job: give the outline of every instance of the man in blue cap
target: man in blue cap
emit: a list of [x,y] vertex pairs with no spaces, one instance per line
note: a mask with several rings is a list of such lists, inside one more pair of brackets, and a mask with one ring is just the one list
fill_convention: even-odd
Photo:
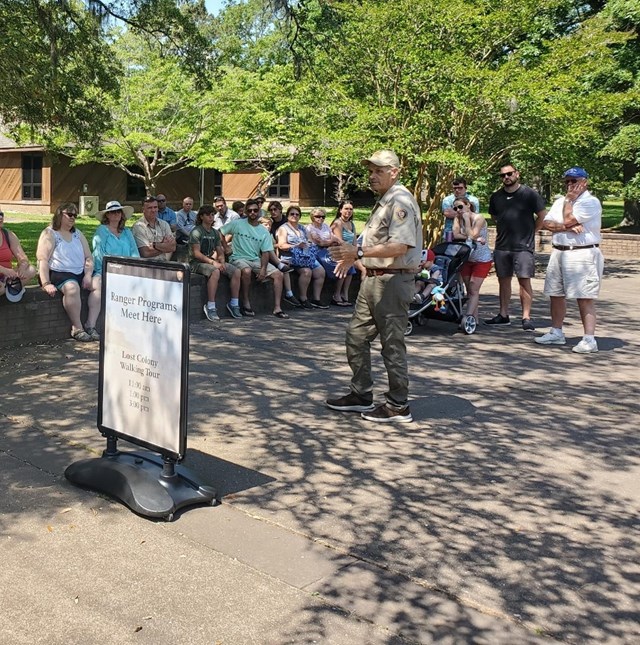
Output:
[[604,259],[599,247],[602,209],[600,201],[588,191],[588,173],[581,167],[571,167],[563,175],[567,195],[556,200],[543,221],[543,228],[552,232],[552,249],[545,280],[544,293],[549,296],[552,322],[551,331],[535,339],[536,343],[544,345],[564,345],[566,341],[562,328],[566,312],[566,298],[576,298],[584,330],[583,339],[571,349],[577,353],[591,353],[599,351],[594,335],[596,324],[595,300],[598,296],[603,272]]

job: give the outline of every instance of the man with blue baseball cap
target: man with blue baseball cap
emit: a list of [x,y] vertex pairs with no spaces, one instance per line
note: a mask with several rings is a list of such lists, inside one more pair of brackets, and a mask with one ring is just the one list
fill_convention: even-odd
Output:
[[602,208],[599,200],[587,190],[589,175],[585,169],[575,166],[567,170],[563,175],[567,195],[556,200],[543,221],[543,228],[552,232],[552,249],[545,280],[544,293],[549,296],[552,322],[551,331],[535,339],[536,343],[544,345],[564,345],[566,341],[562,328],[566,312],[566,298],[576,298],[584,330],[583,339],[571,349],[577,353],[591,353],[599,351],[595,338],[596,316],[595,301],[598,297],[603,271],[604,259],[599,247],[601,239],[600,233]]

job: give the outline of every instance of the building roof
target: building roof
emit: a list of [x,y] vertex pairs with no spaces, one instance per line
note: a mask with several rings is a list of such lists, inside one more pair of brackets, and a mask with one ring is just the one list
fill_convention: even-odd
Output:
[[16,141],[12,139],[0,131],[0,150],[7,151],[34,150],[45,150],[42,146],[34,144],[19,145]]

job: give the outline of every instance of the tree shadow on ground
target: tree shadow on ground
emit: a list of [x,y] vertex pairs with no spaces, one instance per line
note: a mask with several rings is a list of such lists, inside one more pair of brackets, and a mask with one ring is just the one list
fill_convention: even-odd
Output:
[[[640,435],[637,431],[638,400],[635,367],[634,316],[624,297],[631,284],[621,267],[619,280],[607,280],[602,303],[611,344],[618,332],[618,346],[586,358],[565,347],[540,347],[516,326],[464,336],[451,325],[436,324],[408,340],[415,424],[380,428],[352,414],[328,412],[323,399],[344,392],[350,376],[341,346],[348,314],[340,312],[299,312],[285,325],[270,317],[216,326],[194,325],[190,375],[189,449],[185,464],[232,495],[234,506],[356,559],[360,564],[318,581],[311,592],[329,603],[376,623],[382,615],[390,630],[387,643],[398,637],[424,643],[449,636],[455,641],[500,640],[468,610],[503,618],[505,631],[524,624],[533,641],[538,633],[569,642],[634,642],[640,625],[639,514]],[[8,404],[19,423],[32,420],[50,436],[74,428],[74,436],[98,444],[94,410],[86,392],[96,385],[95,356],[81,353],[56,361],[45,352],[34,360],[39,369],[21,371]],[[332,609],[309,603],[303,624],[287,636],[304,640],[304,634],[323,634]],[[373,369],[379,396],[386,379],[378,356]],[[446,625],[428,621],[449,600]],[[49,420],[44,411],[53,400],[65,412]],[[580,326],[572,313],[569,336],[578,338]],[[543,313],[547,304],[540,298],[535,313]],[[421,589],[436,592],[426,603]],[[483,309],[496,298],[485,296]],[[36,386],[40,396],[28,398]]]

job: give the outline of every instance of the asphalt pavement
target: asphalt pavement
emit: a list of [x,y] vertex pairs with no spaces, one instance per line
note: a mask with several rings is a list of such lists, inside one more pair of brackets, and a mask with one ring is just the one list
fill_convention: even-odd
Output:
[[[269,316],[192,324],[187,465],[222,495],[222,505],[187,508],[169,522],[147,520],[107,497],[75,487],[64,479],[64,469],[75,461],[100,454],[105,442],[96,429],[98,345],[67,342],[5,350],[0,357],[0,556],[0,642],[15,644],[273,644],[296,643],[366,644],[437,643],[640,643],[640,446],[637,314],[640,302],[640,261],[610,260],[598,308],[598,354],[579,355],[570,351],[582,336],[575,302],[569,305],[566,347],[541,347],[516,324],[498,330],[483,326],[467,337],[452,324],[429,321],[408,339],[414,423],[382,426],[325,408],[324,398],[346,392],[349,376],[342,341],[350,314],[339,307],[324,311],[295,311],[288,322]],[[541,275],[535,279],[534,319],[542,334],[550,325]],[[491,275],[482,291],[481,317],[497,313],[497,280]],[[375,398],[382,400],[386,377],[374,343]]]

